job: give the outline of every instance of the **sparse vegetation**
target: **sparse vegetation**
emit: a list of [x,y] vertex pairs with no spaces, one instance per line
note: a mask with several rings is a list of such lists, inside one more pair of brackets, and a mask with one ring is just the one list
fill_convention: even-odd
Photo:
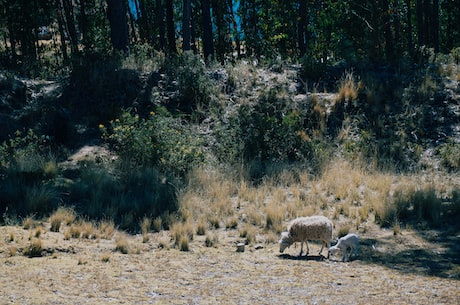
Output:
[[24,250],[24,254],[30,257],[38,257],[42,256],[43,247],[41,239],[37,237],[33,237],[30,241],[30,242],[27,248]]
[[125,234],[121,233],[119,235],[115,237],[115,243],[116,245],[114,250],[123,254],[128,254],[130,251],[130,246],[128,237]]

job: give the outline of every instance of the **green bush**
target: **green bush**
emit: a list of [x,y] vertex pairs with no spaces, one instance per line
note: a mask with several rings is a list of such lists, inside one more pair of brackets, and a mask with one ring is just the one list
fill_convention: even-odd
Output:
[[442,165],[449,170],[454,171],[458,171],[460,168],[460,143],[456,143],[453,139],[448,139],[447,142],[441,145],[437,148],[437,154],[440,156]]
[[169,106],[173,107],[172,111],[177,111],[185,113],[189,115],[195,115],[198,121],[204,119],[204,115],[211,107],[212,98],[216,93],[215,87],[211,79],[206,72],[206,67],[200,56],[190,52],[186,52],[179,57],[168,57],[165,61],[165,69],[169,90],[176,90],[177,94],[171,99]]
[[56,162],[51,152],[49,140],[46,136],[38,136],[34,131],[30,130],[25,133],[17,131],[15,137],[11,138],[0,145],[0,212],[8,211],[13,214],[24,215],[34,213],[41,215],[48,213],[55,208],[60,199],[60,195],[54,186],[53,181],[58,174],[58,170],[56,166]]
[[[258,102],[253,105],[242,105],[237,113],[231,118],[226,126],[222,125],[217,133],[216,155],[238,159],[233,161],[249,160],[259,160],[263,162],[288,162],[303,161],[316,162],[312,158],[318,156],[315,152],[316,147],[315,142],[322,134],[320,119],[314,109],[314,101],[305,101],[303,108],[294,104],[281,87],[275,87],[261,94]],[[226,158],[227,162],[232,159]]]
[[100,128],[103,139],[107,140],[125,161],[129,161],[137,165],[144,165],[157,167],[160,171],[170,173],[179,176],[184,176],[193,166],[201,163],[205,161],[204,143],[203,139],[194,133],[190,126],[173,117],[167,117],[151,112],[149,118],[141,118],[137,115],[133,115],[126,111],[119,117],[121,118],[110,121],[110,125],[106,127],[100,124]]

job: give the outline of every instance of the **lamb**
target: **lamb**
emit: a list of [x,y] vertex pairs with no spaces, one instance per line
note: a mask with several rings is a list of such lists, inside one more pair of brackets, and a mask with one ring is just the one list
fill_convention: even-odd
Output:
[[[358,249],[359,239],[358,235],[354,234],[348,234],[348,235],[341,237],[338,241],[336,245],[329,248],[329,252],[333,254],[338,253],[339,249],[343,250],[342,262],[343,261],[349,261],[353,251],[356,257],[357,255],[358,257]],[[347,252],[348,248],[350,248],[350,252],[347,259]]]
[[[309,217],[300,217],[292,220],[288,227],[288,232],[282,232],[279,242],[280,246],[280,252],[283,253],[285,249],[295,242],[301,242],[301,248],[299,256],[302,256],[303,250],[303,244],[305,241],[307,248],[306,256],[309,254],[308,240],[322,240],[322,246],[319,254],[321,254],[325,245],[326,245],[328,250],[332,239],[332,230],[333,226],[331,221],[327,218],[323,216],[313,216]],[[329,249],[327,257],[329,259]]]

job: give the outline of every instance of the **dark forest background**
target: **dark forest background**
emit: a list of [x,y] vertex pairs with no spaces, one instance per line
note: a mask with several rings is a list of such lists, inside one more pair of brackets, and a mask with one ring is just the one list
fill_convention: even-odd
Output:
[[[435,52],[447,53],[460,45],[460,4],[458,0],[350,1],[314,1],[228,0],[224,1],[204,0],[167,1],[161,0],[110,0],[106,1],[84,0],[65,0],[21,1],[1,0],[0,5],[0,37],[2,41],[1,62],[3,67],[13,67],[31,71],[35,64],[53,64],[59,67],[75,64],[71,62],[80,56],[98,55],[107,56],[113,49],[128,53],[140,45],[146,44],[156,50],[171,54],[192,50],[207,59],[232,60],[241,56],[296,58],[307,57],[313,63],[329,64],[343,61],[350,65],[357,64],[395,63],[407,57],[415,57],[422,46],[433,48]],[[40,42],[44,38],[49,39],[49,43]]]

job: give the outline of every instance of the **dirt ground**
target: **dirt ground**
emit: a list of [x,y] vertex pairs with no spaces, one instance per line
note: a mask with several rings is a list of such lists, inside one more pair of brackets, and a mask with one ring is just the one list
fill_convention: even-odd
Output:
[[[42,252],[40,257],[29,257],[23,254],[30,243],[31,232],[20,227],[6,226],[0,227],[0,267],[2,278],[0,289],[0,304],[374,304],[460,304],[460,267],[457,242],[459,236],[445,236],[437,232],[428,232],[428,237],[406,229],[395,236],[392,230],[372,229],[361,236],[359,256],[350,262],[340,262],[341,255],[332,256],[329,260],[317,255],[320,244],[310,243],[310,256],[298,258],[299,246],[289,248],[284,254],[280,254],[277,243],[247,245],[244,252],[236,252],[236,233],[231,230],[219,230],[219,241],[215,247],[205,247],[204,236],[195,236],[187,253],[169,246],[170,239],[167,231],[149,234],[149,240],[144,243],[142,236],[127,236],[130,254],[123,254],[114,250],[117,236],[125,233],[117,232],[111,240],[101,239],[64,239],[64,233],[49,232],[49,224],[44,224],[45,228],[39,237],[42,242]],[[378,232],[378,238],[368,238]]]

